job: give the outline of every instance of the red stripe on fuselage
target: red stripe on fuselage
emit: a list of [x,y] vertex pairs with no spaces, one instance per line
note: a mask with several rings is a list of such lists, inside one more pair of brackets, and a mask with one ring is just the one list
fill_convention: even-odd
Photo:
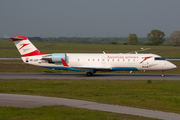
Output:
[[63,66],[68,67],[69,67],[67,63],[66,63],[64,59],[61,58],[61,60],[63,64]]
[[42,53],[37,50],[36,50],[32,52],[27,54],[23,54],[22,57],[32,56],[41,55],[45,55],[49,53]]
[[145,57],[143,61],[140,62],[140,64],[146,60],[153,57],[154,56],[148,56],[150,57]]

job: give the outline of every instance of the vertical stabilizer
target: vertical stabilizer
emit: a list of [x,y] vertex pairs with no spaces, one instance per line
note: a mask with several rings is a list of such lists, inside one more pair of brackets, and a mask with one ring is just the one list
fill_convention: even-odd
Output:
[[33,56],[40,55],[44,55],[48,53],[42,53],[31,43],[27,37],[21,36],[15,36],[11,38],[9,38],[13,40],[22,57]]

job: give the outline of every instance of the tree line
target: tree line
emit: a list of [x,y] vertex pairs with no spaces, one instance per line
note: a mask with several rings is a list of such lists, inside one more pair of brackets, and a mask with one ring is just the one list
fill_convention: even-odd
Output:
[[[180,30],[175,30],[171,33],[169,37],[165,37],[165,33],[162,31],[154,29],[155,30],[149,31],[151,32],[147,34],[147,37],[139,37],[139,39],[135,33],[130,33],[128,37],[84,37],[86,38],[78,37],[49,37],[45,38],[37,37],[28,37],[31,41],[52,42],[70,43],[80,43],[97,44],[117,44],[132,45],[136,45],[140,44],[147,45],[169,45],[180,46]],[[1,38],[1,40],[11,40],[6,38],[5,38]]]
[[[27,37],[32,41],[38,41],[53,42],[68,43],[79,43],[94,44],[127,44],[128,38],[126,37],[85,37],[87,38],[83,37],[85,38],[79,37],[50,37],[46,38],[34,37]],[[145,38],[141,37],[143,38],[138,38],[138,40],[139,40],[137,44],[143,44],[147,42],[148,42],[147,38]]]
[[[150,41],[146,44],[151,45],[162,45],[160,44],[164,43],[165,39],[165,33],[162,31],[154,29],[155,30],[153,30],[149,33],[147,35],[147,39]],[[175,30],[170,34],[169,38],[170,40],[168,44],[170,45],[179,46],[180,46],[180,30]],[[137,35],[133,33],[132,35],[130,32],[127,43],[131,45],[134,45],[138,43],[138,39]]]

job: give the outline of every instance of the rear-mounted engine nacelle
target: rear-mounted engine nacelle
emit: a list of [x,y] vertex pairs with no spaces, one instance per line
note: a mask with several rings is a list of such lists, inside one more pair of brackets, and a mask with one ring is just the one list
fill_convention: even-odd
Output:
[[48,55],[42,56],[42,60],[48,60],[50,62],[59,63],[63,62],[60,60],[63,59],[66,61],[66,54],[64,53],[52,53],[54,54],[50,54]]

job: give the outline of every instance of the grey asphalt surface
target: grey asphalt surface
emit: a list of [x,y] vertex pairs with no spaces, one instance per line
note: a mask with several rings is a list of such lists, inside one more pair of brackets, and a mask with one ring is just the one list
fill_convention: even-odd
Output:
[[141,73],[143,74],[135,73],[101,73],[97,73],[92,76],[87,77],[85,73],[6,73],[2,72],[1,74],[0,72],[0,79],[42,79],[40,80],[47,79],[72,79],[77,80],[82,79],[91,80],[95,79],[94,80],[98,79],[101,80],[180,80],[180,74],[165,74],[165,76],[163,77],[161,77],[161,74],[151,74]]
[[171,113],[158,111],[149,110],[136,108],[121,106],[104,104],[93,102],[85,101],[81,100],[77,100],[62,98],[51,97],[37,96],[27,95],[9,94],[0,94],[0,106],[9,106],[25,108],[31,108],[43,106],[62,105],[74,107],[83,108],[94,110],[105,111],[117,113],[128,114],[134,115],[147,117],[154,118],[162,119],[167,120],[179,120],[180,118],[180,114]]

